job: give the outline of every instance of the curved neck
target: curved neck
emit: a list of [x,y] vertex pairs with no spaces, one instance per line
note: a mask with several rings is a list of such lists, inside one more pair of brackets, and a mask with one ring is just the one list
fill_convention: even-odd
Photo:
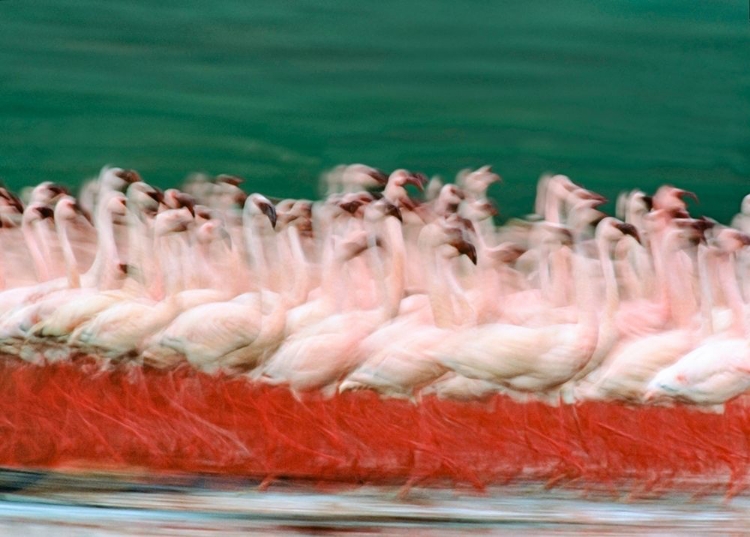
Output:
[[[435,325],[440,328],[454,328],[462,324],[456,320],[456,315],[453,305],[452,293],[459,287],[453,276],[449,260],[439,255],[438,249],[427,245],[429,237],[434,232],[428,224],[420,234],[419,243],[422,262],[424,263],[427,280],[427,291]],[[459,300],[464,297],[456,295]]]
[[572,262],[574,288],[576,305],[580,316],[578,321],[588,325],[597,325],[597,302],[595,279],[591,273],[591,261],[584,252],[580,242],[576,242]]
[[310,278],[310,271],[301,242],[298,228],[295,226],[289,226],[287,233],[287,237],[289,242],[290,258],[294,273],[294,278],[293,287],[291,293],[291,300],[292,304],[300,304],[305,301],[309,292]]
[[670,317],[678,328],[687,328],[695,312],[688,300],[692,295],[689,289],[684,288],[685,284],[689,279],[689,275],[682,270],[682,260],[677,256],[680,252],[678,246],[680,238],[679,230],[674,229],[659,234],[651,241],[657,285],[659,290],[660,298]]
[[128,210],[127,220],[128,224],[128,263],[130,270],[128,271],[129,281],[134,283],[140,288],[141,292],[145,292],[152,296],[159,296],[162,292],[159,279],[155,272],[158,268],[158,263],[153,263],[153,239],[152,220],[144,216],[143,220],[132,210]]
[[107,200],[101,200],[97,207],[96,219],[97,243],[97,248],[94,260],[91,266],[82,277],[85,287],[94,286],[102,290],[108,290],[115,287],[115,282],[120,263],[114,233],[114,223],[110,214],[106,209]]
[[22,226],[22,232],[28,249],[33,261],[38,282],[43,282],[49,280],[49,272],[46,259],[45,259],[39,246],[39,236],[31,228],[32,224],[23,221]]
[[448,284],[448,274],[450,274],[450,267],[446,260],[433,253],[430,257],[427,268],[428,270],[428,294],[435,324],[438,328],[453,328],[457,324],[455,321],[455,314],[451,300],[450,288]]
[[268,253],[266,250],[267,241],[263,238],[268,232],[266,228],[271,226],[265,216],[257,217],[246,214],[244,227],[245,229],[245,240],[250,263],[252,268],[252,275],[257,289],[274,289],[269,263]]
[[56,222],[56,227],[58,239],[61,246],[66,267],[66,271],[69,288],[80,288],[80,274],[78,270],[77,261],[68,237],[67,221],[58,219]]
[[600,238],[597,241],[597,247],[599,256],[599,260],[602,268],[605,288],[605,306],[602,321],[612,322],[619,305],[619,292],[614,265],[609,250],[610,246],[608,242]]

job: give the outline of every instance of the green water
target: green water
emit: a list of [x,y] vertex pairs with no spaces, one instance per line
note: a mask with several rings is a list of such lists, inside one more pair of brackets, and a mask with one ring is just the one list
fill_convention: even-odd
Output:
[[750,27],[747,1],[622,0],[510,2],[437,0],[358,2],[346,0],[204,0],[107,2],[91,0],[0,0],[0,176],[13,188],[50,178],[73,186],[108,163],[139,169],[146,179],[162,186],[177,184],[189,171],[228,172],[248,178],[248,188],[276,196],[315,196],[320,171],[341,162],[364,162],[384,168],[405,167],[450,177],[462,167],[492,163],[506,180],[491,190],[505,216],[530,212],[536,178],[544,171],[559,171],[610,197],[625,188],[652,188],[667,181],[697,191],[702,197],[697,210],[727,221],[750,190]]

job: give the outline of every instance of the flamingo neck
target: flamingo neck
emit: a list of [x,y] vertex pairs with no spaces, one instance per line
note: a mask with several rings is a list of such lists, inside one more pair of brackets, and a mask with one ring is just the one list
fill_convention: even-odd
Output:
[[56,225],[58,238],[62,251],[65,263],[69,288],[81,288],[80,276],[75,255],[71,246],[68,234],[68,224],[64,219],[63,221],[57,220]]
[[600,263],[602,268],[605,288],[605,306],[602,319],[602,325],[605,322],[612,324],[619,305],[619,293],[614,264],[609,251],[609,243],[602,239],[597,239],[597,246]]
[[303,303],[306,299],[309,292],[310,278],[310,272],[307,260],[301,242],[298,228],[295,226],[290,226],[287,231],[287,237],[289,242],[290,258],[295,275],[294,284],[291,293],[291,302],[295,305]]
[[727,299],[730,308],[732,312],[732,318],[731,335],[740,338],[745,337],[747,333],[745,318],[745,304],[742,297],[735,268],[735,254],[731,253],[720,255],[719,270],[719,275],[723,290]]
[[153,298],[157,296],[163,292],[158,275],[154,273],[158,270],[158,263],[153,263],[153,240],[152,219],[144,215],[142,219],[134,209],[128,209],[128,264],[131,269],[128,273],[128,281],[137,286],[139,293],[145,293]]
[[33,262],[38,281],[43,282],[49,280],[49,272],[47,264],[39,245],[39,237],[30,226],[33,225],[24,221],[22,224],[22,233]]
[[386,319],[394,318],[398,313],[401,301],[403,297],[405,285],[405,274],[406,266],[405,245],[402,228],[401,224],[394,218],[388,216],[383,223],[384,228],[390,253],[390,275],[382,280],[387,284],[384,296],[385,300],[383,314]]
[[433,314],[435,325],[440,328],[453,328],[456,324],[454,320],[455,316],[451,300],[450,291],[447,282],[447,276],[450,272],[450,268],[445,260],[434,254],[428,266],[429,277],[428,286],[428,295]]
[[245,239],[249,257],[252,268],[252,276],[257,289],[274,289],[273,282],[270,271],[269,264],[269,257],[266,246],[267,242],[264,238],[268,233],[264,226],[263,221],[270,227],[265,216],[248,216],[245,226]]
[[561,203],[557,191],[556,193],[554,184],[550,181],[547,186],[544,198],[544,217],[547,221],[558,224],[562,223],[561,220],[561,214],[560,207]]
[[114,224],[110,215],[106,208],[106,199],[97,206],[96,222],[97,240],[97,248],[95,257],[91,266],[82,277],[86,287],[96,287],[101,290],[108,290],[115,287],[116,274],[119,269],[119,260],[114,233]]
[[323,300],[332,306],[334,311],[340,312],[345,301],[345,295],[348,289],[348,280],[346,276],[345,264],[337,262],[335,257],[334,236],[330,235],[324,239],[324,244],[321,263],[321,287]]
[[[689,289],[685,289],[685,282],[689,276],[685,272],[678,256],[681,251],[678,247],[679,232],[676,228],[672,230],[658,234],[651,243],[653,251],[654,266],[656,274],[656,279],[661,301],[669,316],[678,328],[688,328],[695,313],[694,309],[687,299],[692,295]],[[670,273],[667,277],[667,266]]]
[[697,264],[700,290],[701,294],[700,306],[702,322],[701,327],[701,337],[704,338],[714,334],[715,331],[713,323],[714,291],[711,284],[710,265],[711,250],[706,246],[702,244],[698,246],[697,259]]

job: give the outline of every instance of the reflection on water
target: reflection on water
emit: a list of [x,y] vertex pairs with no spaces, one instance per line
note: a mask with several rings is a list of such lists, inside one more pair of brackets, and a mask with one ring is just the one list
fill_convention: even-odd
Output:
[[750,499],[740,497],[727,501],[721,496],[695,497],[677,493],[657,498],[614,497],[566,490],[548,490],[532,485],[514,486],[493,490],[481,495],[443,490],[414,489],[402,497],[399,490],[368,488],[335,492],[321,492],[310,489],[258,490],[254,488],[223,490],[145,487],[129,490],[88,492],[79,486],[56,489],[52,486],[7,494],[0,499],[0,530],[4,533],[23,531],[26,536],[57,534],[61,535],[236,535],[250,531],[286,535],[421,535],[434,536],[471,534],[558,535],[632,535],[701,533],[728,533],[744,531]]

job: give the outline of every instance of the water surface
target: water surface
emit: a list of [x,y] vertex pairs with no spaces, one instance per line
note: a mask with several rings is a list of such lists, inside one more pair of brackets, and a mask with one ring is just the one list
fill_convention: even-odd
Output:
[[177,184],[189,171],[228,172],[248,177],[248,188],[277,196],[314,196],[320,171],[338,163],[361,161],[387,169],[406,167],[450,177],[462,167],[493,163],[507,182],[492,189],[505,216],[529,213],[536,179],[544,171],[562,172],[610,197],[624,188],[652,188],[666,181],[696,190],[703,197],[699,210],[727,221],[750,188],[750,28],[747,3],[727,0],[687,3],[675,0],[506,2],[430,0],[353,3],[342,0],[166,1],[133,0],[125,3],[90,0],[62,3],[51,0],[7,0],[0,2],[0,174],[13,188],[49,178],[75,185],[107,163],[140,169],[146,179],[163,186]]

